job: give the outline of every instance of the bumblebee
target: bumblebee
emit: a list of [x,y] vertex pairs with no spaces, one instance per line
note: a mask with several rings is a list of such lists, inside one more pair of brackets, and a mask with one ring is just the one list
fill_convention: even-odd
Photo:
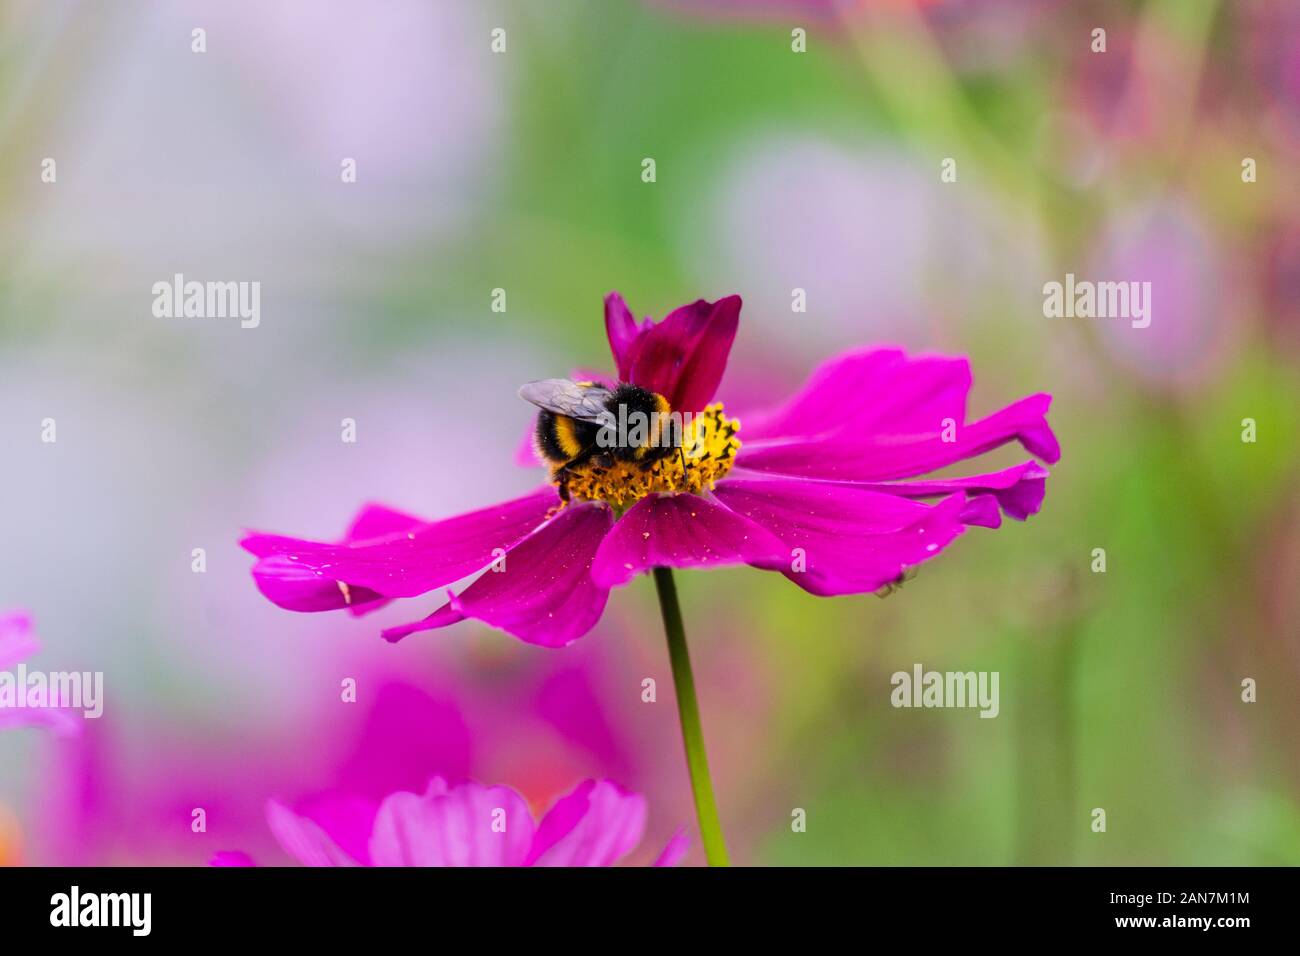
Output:
[[[528,383],[519,388],[519,396],[539,408],[535,430],[535,445],[539,455],[549,463],[562,500],[569,501],[567,478],[581,468],[609,468],[617,461],[638,464],[645,468],[675,452],[681,454],[681,428],[672,429],[671,407],[664,396],[625,382],[610,388],[596,383],[557,378]],[[630,432],[626,423],[634,423]]]

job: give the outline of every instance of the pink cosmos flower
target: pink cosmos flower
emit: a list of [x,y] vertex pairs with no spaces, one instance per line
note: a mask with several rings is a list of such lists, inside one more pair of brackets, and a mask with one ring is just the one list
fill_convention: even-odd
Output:
[[[910,356],[895,348],[853,350],[824,363],[787,403],[739,422],[714,400],[739,323],[740,297],[685,304],[658,322],[636,319],[617,292],[605,299],[605,322],[618,380],[661,396],[673,411],[693,413],[690,458],[584,467],[567,479],[570,500],[563,503],[552,481],[521,498],[432,523],[370,504],[340,542],[318,542],[262,533],[248,534],[241,544],[257,558],[252,574],[261,592],[279,606],[296,611],[350,610],[360,614],[390,600],[418,596],[484,572],[426,618],[383,631],[388,640],[474,618],[541,646],[560,647],[587,633],[600,618],[611,590],[656,567],[708,568],[741,563],[777,572],[816,596],[876,592],[946,549],[970,525],[997,528],[1003,514],[1019,520],[1039,511],[1048,471],[1061,452],[1046,419],[1052,396],[1033,394],[980,419],[966,420],[971,370],[965,358]],[[1014,441],[1035,456],[1010,467],[972,475],[920,478]]]
[[[63,736],[74,735],[82,728],[74,711],[59,706],[56,699],[52,706],[34,707],[12,707],[0,705],[0,730],[19,727],[43,727]],[[4,670],[25,660],[39,650],[39,643],[32,633],[30,616],[21,612],[0,613],[0,670]],[[26,693],[25,687],[17,686],[17,693]]]
[[[610,867],[639,844],[646,823],[646,799],[606,780],[586,780],[559,801],[537,822],[522,795],[507,786],[483,786],[472,782],[450,784],[441,777],[434,777],[422,795],[399,790],[376,805],[362,798],[327,796],[295,810],[273,800],[267,805],[268,824],[286,853],[306,866],[551,866]],[[654,866],[674,866],[687,850],[687,839],[681,830],[671,839]],[[218,866],[253,866],[252,858],[238,850],[218,853],[211,862]]]

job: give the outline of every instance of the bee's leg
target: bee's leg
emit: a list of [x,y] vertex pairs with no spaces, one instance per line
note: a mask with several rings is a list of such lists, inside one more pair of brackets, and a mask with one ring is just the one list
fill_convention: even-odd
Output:
[[553,478],[557,483],[558,492],[562,502],[567,505],[570,500],[568,485],[570,474],[567,468],[562,467],[553,474]]

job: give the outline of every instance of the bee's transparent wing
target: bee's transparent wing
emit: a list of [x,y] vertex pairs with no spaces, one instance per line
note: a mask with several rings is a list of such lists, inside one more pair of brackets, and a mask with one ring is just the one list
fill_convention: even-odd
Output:
[[606,403],[613,395],[612,391],[597,385],[580,384],[568,379],[555,378],[532,382],[522,385],[518,392],[520,397],[537,406],[553,413],[587,421],[596,421],[608,414]]

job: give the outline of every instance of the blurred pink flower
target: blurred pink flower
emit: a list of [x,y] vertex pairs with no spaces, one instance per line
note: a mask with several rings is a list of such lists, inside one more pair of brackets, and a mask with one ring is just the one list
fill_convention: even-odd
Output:
[[1021,61],[1037,53],[1063,33],[1061,11],[1068,6],[1068,0],[983,0],[977,4],[939,0],[923,5],[927,21],[943,51],[947,64],[958,74],[982,74],[1003,77],[1022,67]]
[[1183,386],[1201,382],[1214,373],[1226,352],[1234,324],[1223,310],[1232,306],[1221,299],[1222,274],[1215,239],[1205,224],[1188,205],[1164,200],[1126,210],[1103,231],[1093,253],[1090,275],[1113,281],[1151,282],[1150,326],[1138,329],[1124,319],[1098,320],[1101,340],[1108,352],[1143,380],[1158,386]]
[[[273,799],[267,807],[268,824],[285,852],[306,866],[553,866],[604,867],[613,865],[639,845],[646,823],[646,799],[606,780],[587,780],[554,804],[539,821],[535,821],[526,801],[513,789],[470,782],[451,784],[436,775],[421,794],[397,791],[377,804],[353,797],[326,796],[294,810]],[[687,849],[685,835],[679,830],[658,858],[656,866],[676,865]],[[248,865],[252,859],[244,854],[224,852],[213,859],[213,865]]]
[[[423,790],[431,777],[509,779],[534,807],[546,806],[583,777],[614,775],[646,793],[672,817],[688,810],[677,798],[675,752],[655,731],[661,711],[641,705],[638,693],[629,693],[624,708],[603,706],[623,686],[636,687],[637,666],[598,641],[564,656],[541,655],[504,669],[497,664],[466,664],[439,652],[457,672],[430,679],[427,660],[418,661],[420,687],[405,675],[341,661],[342,672],[356,674],[362,705],[340,704],[336,694],[318,695],[319,706],[285,714],[274,730],[251,739],[238,724],[212,720],[200,726],[177,723],[152,727],[144,745],[109,718],[96,722],[95,730],[60,752],[43,786],[39,812],[34,814],[31,857],[44,865],[184,864],[200,862],[222,846],[238,846],[260,857],[277,852],[265,828],[264,807],[270,794],[287,794],[297,809],[322,804],[375,806],[392,792]],[[206,829],[193,831],[193,811],[204,809]]]
[[[745,289],[749,341],[738,341],[747,368],[779,354],[802,371],[809,360],[867,341],[890,341],[910,349],[930,349],[953,339],[954,325],[967,326],[974,316],[967,290],[975,287],[1012,300],[1021,293],[1023,272],[1045,259],[1037,228],[1022,215],[992,201],[983,188],[955,194],[936,189],[927,159],[880,140],[851,135],[813,135],[802,129],[777,127],[754,132],[708,160],[712,174],[702,179],[683,216],[677,236],[686,263],[702,270],[700,279]],[[734,401],[736,381],[729,367],[726,394]],[[794,312],[797,289],[805,312]]]
[[22,612],[8,612],[0,615],[0,667],[8,667],[21,661],[35,653],[40,648],[31,631],[30,617]]
[[1259,257],[1263,260],[1261,281],[1266,297],[1265,321],[1268,334],[1281,347],[1293,353],[1300,350],[1300,227],[1292,223],[1300,220],[1300,215],[1266,233],[1261,243],[1263,250]]
[[[0,730],[22,727],[42,727],[64,736],[79,734],[82,726],[76,711],[61,705],[57,699],[48,699],[48,706],[15,706],[0,697]],[[32,633],[30,616],[21,612],[0,613],[0,669],[5,669],[23,662],[39,650],[39,643]],[[15,683],[14,692],[20,694],[27,693],[27,685]],[[57,691],[51,687],[49,694],[56,695]]]
[[[1154,131],[1155,92],[1153,75],[1157,64],[1145,64],[1136,55],[1135,25],[1128,23],[1125,30],[1111,26],[1107,34],[1105,54],[1094,53],[1087,41],[1087,32],[1081,28],[1079,35],[1084,38],[1072,48],[1072,66],[1062,99],[1078,114],[1086,118],[1098,134],[1111,139],[1144,139]],[[1157,44],[1155,50],[1163,50],[1163,44]]]
[[734,436],[740,425],[712,403],[739,325],[740,299],[700,300],[675,310],[660,322],[636,319],[617,292],[606,299],[606,330],[621,386],[611,401],[626,388],[696,418],[686,442],[696,442],[690,457],[583,465],[575,458],[531,495],[434,523],[384,512],[384,523],[406,529],[363,540],[326,543],[262,533],[248,534],[241,543],[256,559],[252,574],[262,594],[281,607],[299,611],[355,609],[387,599],[420,596],[493,566],[430,616],[383,632],[390,641],[474,617],[535,645],[561,647],[588,632],[602,616],[610,590],[655,567],[697,568],[744,564],[781,573],[811,594],[830,596],[875,591],[901,576],[905,569],[936,557],[971,525],[998,528],[1003,514],[1021,520],[1038,511],[1045,492],[1046,468],[1031,459],[1001,471],[964,477],[909,481],[1015,441],[1047,464],[1059,459],[1059,447],[1046,418],[1051,395],[1033,394],[976,422],[965,421],[971,371],[965,358],[910,357],[898,349],[867,349],[845,353],[822,365],[803,389],[781,408],[748,420],[744,448]]
[[[1250,113],[1267,128],[1276,131],[1278,140],[1293,151],[1300,149],[1300,6],[1291,0],[1260,0],[1256,3],[1236,5],[1231,12],[1239,18],[1248,76],[1252,82],[1247,91]],[[1237,61],[1230,61],[1234,69],[1231,80],[1238,80]]]

